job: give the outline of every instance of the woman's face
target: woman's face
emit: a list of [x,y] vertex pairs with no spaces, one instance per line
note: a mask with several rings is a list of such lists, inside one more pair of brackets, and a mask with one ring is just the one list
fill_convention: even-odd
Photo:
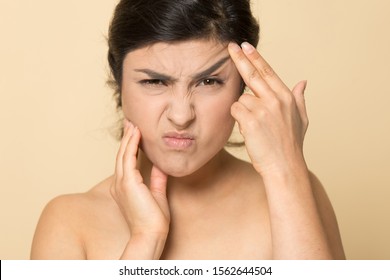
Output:
[[239,98],[241,86],[241,79],[237,70],[229,55],[226,44],[203,40],[193,40],[177,43],[157,43],[131,52],[126,56],[123,67],[122,102],[124,117],[140,129],[142,136],[141,147],[151,162],[167,174],[176,177],[180,177],[192,174],[207,163],[223,148],[230,136],[234,123],[230,110],[232,104]]

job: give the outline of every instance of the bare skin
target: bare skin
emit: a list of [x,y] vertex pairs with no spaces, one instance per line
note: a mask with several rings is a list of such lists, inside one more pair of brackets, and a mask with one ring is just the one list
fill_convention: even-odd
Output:
[[[209,41],[197,41],[168,46],[156,46],[131,55],[123,73],[142,72],[142,75],[156,75],[147,71],[139,71],[139,63],[153,63],[149,66],[172,73],[172,80],[155,83],[155,77],[148,77],[148,91],[157,92],[152,96],[142,94],[145,84],[129,80],[124,86],[125,131],[117,157],[115,174],[86,193],[62,196],[51,201],[43,212],[35,234],[31,255],[33,259],[345,259],[336,219],[331,205],[321,184],[315,176],[309,172],[303,157],[303,142],[308,123],[303,96],[306,83],[301,82],[291,91],[287,88],[257,51],[246,42],[240,49],[236,44],[219,45]],[[252,162],[248,163],[238,160],[223,150],[224,139],[231,133],[232,117],[238,122],[246,143],[247,150]],[[211,76],[223,76],[226,81],[220,85],[206,77],[200,82],[187,82],[192,73],[207,68],[214,57],[222,59],[230,55],[230,60],[214,71]],[[238,72],[255,95],[235,95],[239,86]],[[154,140],[161,127],[163,132],[171,130],[189,132],[185,141],[180,136],[162,133],[164,141]],[[148,114],[137,113],[137,107],[131,108],[132,104],[144,104],[143,110],[147,112],[152,97],[154,102]],[[211,141],[218,123],[227,123],[226,129],[222,128],[218,139]],[[220,109],[209,109],[198,104],[212,104],[229,103]],[[190,54],[198,58],[199,64],[182,62]],[[189,84],[192,92],[202,92],[202,95],[188,95]],[[148,126],[142,126],[145,115],[149,117]],[[145,62],[145,55],[158,58]],[[176,62],[168,59],[173,54],[178,57]],[[190,70],[186,65],[196,65]],[[210,53],[210,57],[203,57],[205,53]],[[198,149],[205,153],[200,155]]]
[[[161,259],[273,259],[271,232],[269,222],[269,213],[264,188],[249,182],[260,179],[249,164],[233,159],[235,168],[240,169],[239,173],[245,173],[234,178],[242,180],[231,193],[221,194],[218,204],[209,196],[201,206],[192,200],[190,205],[183,201],[170,202],[171,212],[171,228]],[[108,190],[114,177],[110,177],[96,186],[87,193],[61,196],[50,202],[43,213],[35,237],[31,258],[36,259],[120,259],[130,236],[130,231],[117,205]],[[327,229],[330,242],[334,248],[334,258],[343,259],[344,255],[340,249],[341,243],[335,218],[330,204],[322,187],[313,176],[313,183],[317,200]],[[203,197],[199,194],[199,201]]]

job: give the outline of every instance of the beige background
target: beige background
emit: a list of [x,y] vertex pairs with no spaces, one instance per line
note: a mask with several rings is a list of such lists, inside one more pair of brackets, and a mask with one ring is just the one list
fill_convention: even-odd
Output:
[[[0,239],[0,259],[27,259],[36,222],[44,205],[53,197],[63,193],[85,191],[112,172],[118,143],[111,137],[110,130],[115,122],[116,115],[110,89],[105,86],[107,69],[105,35],[115,1],[104,1],[0,0]],[[336,210],[347,255],[351,259],[390,259],[390,203],[389,132],[390,110],[390,92],[388,84],[390,75],[390,2],[382,0],[332,0],[324,1],[302,0],[259,0],[253,3],[260,19],[262,37],[259,49],[289,86],[301,79],[308,79],[307,102],[311,123],[306,142],[306,156],[311,169],[320,177],[326,188]]]

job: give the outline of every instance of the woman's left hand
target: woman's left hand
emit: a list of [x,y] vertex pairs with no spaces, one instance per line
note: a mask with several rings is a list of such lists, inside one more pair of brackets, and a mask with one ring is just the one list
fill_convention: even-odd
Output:
[[255,169],[263,176],[271,173],[283,171],[290,168],[289,164],[298,162],[304,164],[303,151],[303,143],[308,124],[304,96],[306,81],[299,82],[292,91],[287,87],[253,46],[248,43],[243,43],[241,49],[236,43],[230,43],[228,49],[233,60],[247,87],[251,89],[254,95],[244,94],[232,105],[231,112],[233,117],[237,120],[241,133],[245,140],[247,150]]
[[267,198],[272,239],[272,254],[274,259],[323,259],[344,258],[341,242],[337,228],[337,224],[328,199],[320,183],[309,174],[303,155],[303,143],[308,124],[304,96],[306,82],[299,82],[291,92],[253,46],[247,43],[242,44],[242,50],[237,44],[229,43],[229,52],[246,85],[250,88],[254,95],[244,94],[232,105],[231,112],[239,124],[240,130],[245,139],[245,144],[253,165],[256,170],[262,177]]

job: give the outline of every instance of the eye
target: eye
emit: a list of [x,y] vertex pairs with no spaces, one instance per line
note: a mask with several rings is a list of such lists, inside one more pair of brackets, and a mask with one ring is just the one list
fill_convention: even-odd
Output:
[[140,84],[148,86],[154,86],[152,87],[162,86],[166,85],[164,81],[157,79],[148,79],[140,81]]
[[222,84],[222,81],[218,79],[212,78],[208,78],[203,80],[198,84],[201,86],[213,86]]

